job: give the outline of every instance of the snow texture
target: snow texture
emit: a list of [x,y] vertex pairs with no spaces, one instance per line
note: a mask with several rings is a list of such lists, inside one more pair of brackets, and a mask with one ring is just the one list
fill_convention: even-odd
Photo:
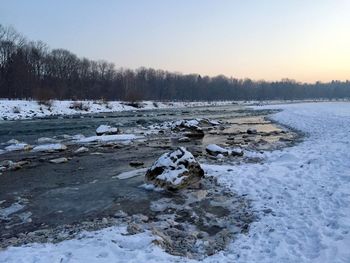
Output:
[[6,151],[16,151],[27,150],[31,148],[31,146],[26,143],[16,143],[18,144],[13,144],[6,147],[5,148]]
[[111,134],[109,135],[118,133],[118,128],[109,126],[110,125],[101,125],[96,129],[96,134],[98,135],[109,134]]
[[116,176],[115,177],[122,180],[127,179],[138,176],[143,175],[145,174],[148,168],[143,168],[139,169],[133,170],[130,171],[121,173]]
[[137,136],[133,134],[120,134],[116,135],[110,135],[94,136],[81,138],[76,141],[76,143],[83,143],[102,142],[123,141],[127,141],[143,138],[142,136]]
[[[263,154],[264,162],[258,164],[244,163],[235,166],[203,165],[207,175],[217,177],[220,183],[229,187],[235,192],[251,199],[253,208],[260,218],[251,226],[248,234],[241,234],[233,241],[226,250],[203,260],[203,262],[253,262],[320,263],[324,262],[345,263],[350,262],[350,109],[350,103],[310,103],[304,104],[268,106],[270,108],[280,108],[284,110],[274,115],[273,119],[304,132],[308,135],[303,142],[292,147]],[[154,238],[149,232],[123,237],[123,228],[113,227],[94,232],[82,234],[79,239],[68,240],[57,244],[31,244],[21,247],[12,247],[0,252],[0,262],[148,262],[194,262],[194,261],[169,255],[151,243]]]
[[[157,179],[169,182],[174,185],[179,185],[186,176],[182,176],[180,175],[189,170],[184,166],[184,163],[189,163],[196,162],[194,156],[183,147],[179,149],[170,153],[166,153],[161,156],[152,166],[150,170],[153,170],[157,168],[162,168],[165,170],[157,176]],[[181,156],[180,158],[177,156]]]
[[59,143],[55,143],[53,144],[47,144],[39,145],[35,147],[34,147],[32,151],[36,152],[49,151],[62,151],[67,149],[68,148],[64,145]]
[[[138,103],[143,107],[137,108],[125,104],[124,102],[116,101],[103,102],[99,101],[65,101],[51,100],[51,106],[40,104],[34,100],[14,100],[0,99],[0,120],[14,120],[25,119],[40,118],[61,115],[66,115],[87,114],[107,112],[112,112],[159,109],[193,107],[199,106],[228,105],[234,103],[229,101],[211,102],[174,102],[170,103],[160,102],[145,101]],[[83,110],[75,109],[71,105],[81,103]]]
[[215,144],[209,144],[206,148],[206,150],[212,153],[219,154],[226,154],[226,155],[230,154],[230,151],[226,149]]

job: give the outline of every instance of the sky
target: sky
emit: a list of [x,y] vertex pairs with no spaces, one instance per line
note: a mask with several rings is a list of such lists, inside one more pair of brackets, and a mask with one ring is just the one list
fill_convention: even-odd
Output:
[[5,26],[13,26],[30,40],[42,40],[52,48],[65,48],[82,57],[93,59],[103,59],[114,63],[117,68],[122,67],[135,69],[142,66],[184,73],[195,73],[212,76],[221,74],[238,78],[250,78],[256,80],[277,80],[288,78],[303,82],[342,80],[350,79],[350,1],[346,0],[170,0],[25,0],[0,0],[0,23]]

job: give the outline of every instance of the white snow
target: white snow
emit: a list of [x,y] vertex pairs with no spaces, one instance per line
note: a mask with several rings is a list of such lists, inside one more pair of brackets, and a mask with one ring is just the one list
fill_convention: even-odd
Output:
[[133,134],[120,134],[116,135],[110,135],[94,136],[81,138],[75,141],[78,143],[83,143],[102,142],[123,141],[128,141],[143,138],[142,136],[137,136]]
[[[226,250],[203,260],[203,262],[243,262],[324,263],[350,263],[350,111],[350,103],[311,103],[271,106],[285,110],[274,115],[274,119],[309,134],[303,142],[292,147],[264,154],[265,161],[261,164],[243,163],[235,166],[203,165],[207,175],[217,177],[220,183],[229,187],[235,192],[252,200],[253,209],[261,218],[252,224],[248,234],[241,234],[233,241]],[[171,262],[192,262],[194,261],[169,255],[151,243],[154,238],[149,232],[128,236],[121,235],[126,228],[113,227],[90,233],[83,233],[79,238],[55,244],[31,244],[21,247],[11,247],[0,252],[0,262]],[[271,209],[271,213],[263,213],[264,209]]]
[[[41,105],[36,100],[16,100],[0,99],[0,120],[11,120],[26,119],[47,117],[61,115],[90,114],[95,113],[128,111],[173,108],[179,108],[203,106],[226,105],[234,103],[230,101],[206,102],[171,102],[173,103],[160,102],[144,101],[140,102],[141,108],[136,108],[125,104],[125,102],[117,101],[110,101],[107,103],[103,103],[99,101],[73,101],[67,100],[65,101],[51,100],[51,106]],[[77,104],[82,103],[84,110],[75,109],[71,107],[73,104]]]
[[280,108],[285,110],[273,116],[275,120],[307,133],[308,137],[301,144],[279,151],[265,153],[266,162],[262,164],[245,164],[238,166],[206,166],[207,172],[217,177],[220,183],[227,185],[240,194],[246,194],[251,200],[255,210],[272,209],[273,213],[266,215],[260,213],[261,219],[252,225],[248,235],[242,235],[229,247],[230,258],[234,262],[350,262],[350,122],[350,103],[324,103],[314,104],[303,104],[281,105],[272,108]]
[[29,144],[25,143],[16,143],[18,144],[13,144],[6,147],[5,148],[6,151],[16,151],[27,150],[31,149],[31,146]]
[[6,143],[11,144],[16,144],[21,143],[17,140],[15,139],[11,139]]
[[118,128],[109,126],[110,125],[101,125],[96,129],[96,133],[97,135],[110,134],[114,134],[118,133]]
[[138,176],[143,175],[145,174],[148,168],[140,168],[142,169],[137,169],[121,173],[116,176],[111,177],[113,178],[117,178],[123,180],[123,179],[127,179]]
[[152,165],[151,170],[155,170],[158,166],[164,169],[162,173],[157,176],[157,180],[158,179],[172,183],[174,185],[179,185],[186,176],[179,176],[184,172],[188,171],[183,163],[187,162],[188,163],[195,162],[195,159],[193,155],[183,147],[179,147],[181,148],[169,153],[165,153]]
[[76,153],[84,153],[89,151],[89,149],[85,147],[79,147],[78,149],[73,152]]
[[209,144],[206,148],[207,151],[218,154],[221,153],[219,154],[224,154],[228,155],[230,152],[229,150],[215,144]]

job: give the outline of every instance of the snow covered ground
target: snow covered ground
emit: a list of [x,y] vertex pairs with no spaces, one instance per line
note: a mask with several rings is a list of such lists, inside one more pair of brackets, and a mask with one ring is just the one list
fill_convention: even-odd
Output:
[[[350,103],[307,103],[272,106],[268,108],[280,108],[284,110],[274,115],[273,119],[307,133],[305,141],[293,147],[264,154],[265,162],[261,164],[243,164],[238,166],[202,165],[208,175],[217,177],[219,182],[230,187],[237,193],[247,195],[252,201],[253,207],[261,219],[253,223],[248,234],[243,234],[230,244],[227,250],[205,259],[204,262],[321,262],[344,263],[350,262],[350,118]],[[124,237],[125,227],[112,227],[103,230],[89,233],[82,233],[79,238],[55,244],[33,244],[16,248],[12,247],[0,252],[0,262],[185,262],[190,260],[169,255],[150,242],[155,238],[148,232]]]
[[50,101],[50,105],[41,104],[33,100],[14,100],[0,99],[0,120],[11,120],[26,119],[47,117],[59,115],[65,115],[88,114],[106,112],[114,112],[138,110],[164,109],[169,108],[194,107],[199,106],[227,105],[233,103],[229,101],[207,102],[170,102],[172,103],[160,102],[144,101],[139,103],[141,107],[137,108],[126,104],[125,102],[115,101],[104,102],[100,101],[62,101],[54,100]]

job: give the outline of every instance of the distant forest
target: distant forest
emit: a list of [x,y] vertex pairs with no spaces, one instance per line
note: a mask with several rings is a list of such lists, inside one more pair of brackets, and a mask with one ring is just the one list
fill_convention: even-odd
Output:
[[96,99],[133,101],[142,100],[186,100],[197,101],[204,100],[208,101],[215,100],[261,100],[331,99],[350,98],[350,82],[333,81],[329,83],[317,82],[313,84],[300,83],[293,80],[286,79],[274,82],[260,81],[253,81],[249,79],[238,79],[221,75],[214,77],[203,76],[196,74],[183,74],[143,67],[136,70],[124,69],[125,68],[116,69],[114,64],[103,60],[95,61],[79,57],[67,50],[61,49],[51,49],[44,43],[40,41],[30,41],[11,27],[5,27],[0,24],[0,98],[31,98],[40,100],[57,99]]

